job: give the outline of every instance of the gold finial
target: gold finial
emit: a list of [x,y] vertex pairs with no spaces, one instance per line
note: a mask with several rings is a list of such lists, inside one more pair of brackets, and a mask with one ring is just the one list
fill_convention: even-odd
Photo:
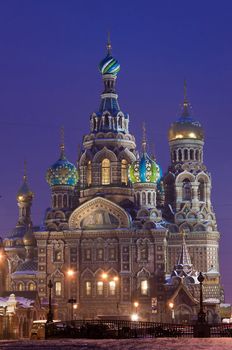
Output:
[[184,79],[184,96],[183,109],[182,116],[186,116],[185,117],[189,116],[189,106],[190,106],[187,96],[187,86],[186,79]]
[[142,142],[142,150],[145,154],[146,151],[147,145],[146,133],[146,130],[145,121],[142,126],[143,131]]
[[110,32],[108,32],[107,45],[107,49],[108,55],[111,55],[112,47],[110,37]]
[[60,145],[61,155],[63,158],[64,154],[65,145],[64,142],[64,127],[62,126],[60,130]]
[[26,181],[27,179],[27,163],[25,159],[24,161],[23,176],[23,180]]

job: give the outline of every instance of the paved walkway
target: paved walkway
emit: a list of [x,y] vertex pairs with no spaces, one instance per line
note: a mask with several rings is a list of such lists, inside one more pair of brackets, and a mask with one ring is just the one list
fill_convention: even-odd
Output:
[[206,350],[204,349],[213,350],[232,350],[232,338],[197,339],[183,338],[179,339],[175,338],[157,338],[155,339],[144,339],[102,340],[70,339],[51,340],[43,341],[31,341],[27,340],[21,341],[0,341],[0,350],[42,350],[40,349],[53,350],[61,349],[64,350],[109,350],[181,350]]

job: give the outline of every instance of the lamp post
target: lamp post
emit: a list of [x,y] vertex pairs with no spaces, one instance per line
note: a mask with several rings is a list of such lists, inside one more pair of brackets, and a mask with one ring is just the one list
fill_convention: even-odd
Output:
[[171,311],[171,315],[172,323],[174,323],[175,315],[174,308],[174,304],[175,303],[171,302],[169,303],[169,307]]
[[203,309],[203,282],[205,278],[204,277],[202,273],[203,272],[200,272],[198,278],[199,283],[200,281],[200,310],[198,314],[198,322],[201,323],[205,323],[206,321],[206,315]]
[[53,321],[52,303],[51,300],[51,293],[53,286],[53,284],[50,278],[48,285],[49,291],[49,310],[47,316],[47,323],[52,323]]

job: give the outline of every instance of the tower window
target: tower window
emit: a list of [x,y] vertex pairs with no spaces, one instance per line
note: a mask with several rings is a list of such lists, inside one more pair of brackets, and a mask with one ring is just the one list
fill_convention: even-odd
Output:
[[66,193],[63,197],[63,207],[66,208],[67,208],[68,200],[67,202],[67,197]]
[[89,187],[92,183],[92,168],[91,161],[88,161],[87,168],[87,184]]
[[142,280],[141,283],[141,295],[145,295],[144,296],[148,295],[148,281],[146,280]]
[[114,260],[112,261],[116,260],[116,249],[114,248],[109,248],[109,255],[108,253],[109,257],[109,260]]
[[116,293],[116,282],[114,281],[110,281],[109,284],[109,295],[114,296]]
[[85,248],[84,255],[85,260],[91,260],[91,249],[87,248],[86,250]]
[[98,281],[97,284],[97,295],[102,296],[103,294],[103,288],[104,286],[103,281]]
[[188,160],[188,151],[186,148],[184,151],[184,160]]
[[61,296],[62,292],[62,286],[61,282],[55,282],[55,295],[57,296]]
[[23,291],[24,289],[24,284],[23,283],[19,283],[18,286],[18,291]]
[[128,181],[128,172],[127,174],[128,165],[127,161],[124,159],[122,159],[121,164],[121,181],[122,183],[127,185]]
[[188,201],[186,200],[190,201],[192,197],[191,188],[191,184],[189,180],[190,179],[185,179],[183,182],[183,200]]
[[28,290],[31,291],[35,291],[36,287],[35,289],[35,284],[32,282],[31,281],[28,285]]
[[205,200],[204,187],[204,182],[201,178],[199,181],[198,192],[198,198],[200,201],[204,201]]
[[100,249],[97,249],[97,260],[98,260],[102,261],[104,258],[104,250],[102,248],[98,248]]
[[91,296],[92,292],[92,283],[90,281],[86,281],[85,284],[85,290],[86,296]]
[[105,159],[107,158],[103,159],[102,163],[101,167],[102,165],[102,185],[106,185],[110,184],[110,174],[111,170],[110,167],[110,163],[109,159]]

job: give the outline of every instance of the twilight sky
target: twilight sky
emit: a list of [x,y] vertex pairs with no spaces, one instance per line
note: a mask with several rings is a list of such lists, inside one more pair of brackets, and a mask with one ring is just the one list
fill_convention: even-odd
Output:
[[232,159],[231,153],[232,107],[231,101],[232,63],[232,1],[197,0],[193,1],[119,0],[115,3],[99,0],[0,0],[0,147],[1,151],[0,222],[0,232],[2,236],[16,225],[17,217],[16,193],[21,183],[24,158],[28,163],[29,184],[35,195],[32,211],[34,224],[41,224],[45,210],[50,204],[49,188],[45,180],[45,172],[50,165],[57,160],[59,153],[59,129],[64,124],[65,130],[66,153],[69,161],[76,162],[77,150],[83,135],[89,132],[89,115],[98,108],[102,86],[101,77],[97,68],[99,61],[105,56],[107,31],[111,31],[113,54],[121,63],[121,70],[118,76],[117,88],[121,108],[130,114],[130,131],[136,136],[138,146],[141,140],[141,125],[144,120],[147,126],[149,141],[155,143],[157,159],[165,172],[169,162],[169,151],[167,139],[167,131],[170,123],[176,119],[183,96],[183,79],[187,80],[189,98],[192,104],[195,117],[199,119],[204,127],[206,135],[204,153],[205,163],[212,175],[213,183],[212,199],[221,233],[220,259],[222,276],[227,302],[232,302],[232,290],[231,255],[232,241],[230,229],[232,222],[232,188],[231,181]]

